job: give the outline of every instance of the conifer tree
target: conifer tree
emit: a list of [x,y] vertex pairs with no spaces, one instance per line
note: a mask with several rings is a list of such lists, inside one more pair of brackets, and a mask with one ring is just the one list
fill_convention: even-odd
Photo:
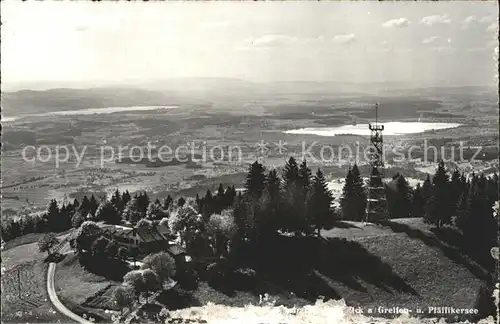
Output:
[[79,210],[81,214],[86,216],[90,211],[90,202],[87,196],[85,195],[82,200],[82,202],[80,205]]
[[218,187],[217,193],[217,197],[222,200],[224,196],[225,191],[223,186],[221,182]]
[[61,208],[59,218],[57,224],[57,232],[64,231],[70,229],[72,226],[71,216],[72,217],[71,205],[67,205],[63,204]]
[[450,200],[449,187],[449,179],[445,169],[444,162],[440,161],[437,169],[432,181],[432,193],[431,200],[428,202],[424,219],[425,222],[433,225],[439,228],[443,225],[451,223],[451,214],[452,205]]
[[367,201],[367,197],[364,185],[363,179],[361,178],[359,170],[357,164],[354,164],[353,169],[352,167],[352,172],[354,183],[354,189],[356,193],[357,200],[358,202],[357,215],[356,219],[359,221],[363,220],[365,214]]
[[487,183],[487,188],[486,192],[489,202],[489,203],[493,205],[498,199],[499,185],[499,179],[497,173],[495,172],[492,176],[488,178]]
[[224,194],[224,208],[226,208],[232,205],[234,202],[236,195],[236,191],[234,185],[232,186],[228,186]]
[[308,208],[307,203],[308,202],[311,188],[312,177],[312,173],[307,164],[305,158],[300,165],[299,170],[298,191],[296,195],[295,206],[298,212],[300,229],[303,233],[308,235],[310,233],[312,221],[308,212],[307,213]]
[[65,224],[65,220],[63,219],[67,218],[68,209],[67,208],[66,204],[63,202],[62,206],[60,207],[59,216],[57,222],[57,232],[64,230]]
[[91,216],[95,216],[96,211],[99,206],[99,204],[97,200],[93,194],[90,199],[89,208],[89,213],[93,215]]
[[141,217],[145,217],[147,210],[148,205],[149,207],[150,201],[150,200],[147,194],[147,192],[142,192],[137,198],[137,207],[140,213],[141,213]]
[[217,193],[215,199],[214,213],[219,213],[226,207],[225,204],[225,192],[222,183],[220,183],[218,187]]
[[432,184],[429,173],[427,175],[426,179],[424,182],[422,188],[422,196],[424,203],[424,209],[426,209],[431,199],[432,193]]
[[312,174],[311,170],[308,168],[306,160],[305,161],[304,159],[299,168],[299,181],[302,192],[305,198],[311,186]]
[[247,177],[245,185],[246,192],[245,193],[253,199],[259,199],[264,189],[265,183],[265,169],[263,165],[257,161],[251,164]]
[[198,193],[197,192],[195,199],[197,209],[201,212],[202,212],[203,207],[202,203],[202,199],[200,198]]
[[469,200],[470,196],[468,191],[463,191],[459,200],[457,204],[457,211],[456,213],[457,215],[455,219],[455,224],[463,233],[468,223],[470,215],[470,204]]
[[402,174],[398,174],[396,178],[393,180],[395,185],[395,191],[388,198],[389,211],[392,218],[406,218],[410,216],[411,210],[411,188],[406,180]]
[[60,218],[60,210],[58,206],[56,199],[52,199],[49,204],[48,207],[46,214],[46,218],[48,227],[50,231],[54,232],[58,232],[61,226],[60,223],[61,219]]
[[247,212],[246,203],[244,200],[243,196],[240,192],[237,196],[234,203],[233,207],[235,222],[235,224],[241,237],[245,236],[248,226],[246,218],[247,218]]
[[355,200],[356,198],[353,189],[353,179],[352,170],[353,169],[349,168],[346,176],[342,194],[340,202],[341,208],[341,220],[355,220],[356,211]]
[[282,186],[281,181],[275,169],[269,171],[266,180],[266,185],[262,196],[260,202],[262,209],[257,220],[259,222],[258,226],[267,233],[275,233],[278,228],[280,221],[282,202]]
[[76,210],[73,204],[73,203],[70,202],[70,204],[69,202],[67,206],[66,204],[66,210],[68,218],[71,219],[73,215]]
[[72,205],[74,206],[72,207],[76,210],[75,211],[79,208],[80,204],[79,201],[75,198]]
[[451,214],[452,216],[456,216],[458,204],[460,198],[462,194],[463,188],[460,172],[456,168],[455,170],[452,174],[450,182],[450,196]]
[[423,190],[419,182],[417,185],[414,191],[412,199],[412,209],[411,216],[414,217],[423,217],[424,213],[424,208],[425,204],[423,194]]
[[166,199],[165,197],[165,199],[163,204],[163,208],[167,210],[168,209],[169,209],[173,201],[172,197],[169,194]]
[[289,187],[293,185],[296,185],[300,178],[298,165],[296,161],[293,157],[290,157],[286,164],[285,165],[283,171],[283,179],[285,183],[285,186]]
[[122,195],[121,202],[121,206],[120,210],[124,211],[123,210],[128,203],[132,198],[128,190],[126,190]]
[[[301,234],[304,232],[307,222],[305,218],[306,214],[305,203],[305,196],[307,192],[308,185],[306,180],[310,173],[305,162],[302,163],[302,171],[300,170],[296,160],[291,156],[283,168],[283,208],[280,219],[280,229],[290,232],[294,232],[297,234]],[[300,173],[302,172],[302,178]]]
[[472,181],[475,185],[470,187],[466,211],[465,215],[457,220],[457,224],[462,230],[465,239],[467,243],[467,249],[477,255],[482,256],[483,259],[491,264],[491,257],[488,252],[492,247],[497,245],[498,240],[497,235],[499,227],[497,221],[493,216],[493,209],[486,192],[487,188],[479,176],[474,175],[473,180],[476,178],[476,181]]
[[202,197],[202,208],[200,211],[202,214],[205,220],[208,220],[210,215],[213,213],[214,209],[214,198],[209,188],[207,190],[203,199]]
[[115,208],[118,212],[121,212],[121,195],[119,190],[117,188],[111,198],[111,202]]
[[364,189],[362,180],[360,176],[359,170],[356,164],[351,168],[349,168],[346,179],[341,200],[342,214],[342,218],[346,220],[358,221],[362,221],[364,218],[366,206],[367,198]]
[[321,170],[319,167],[312,181],[311,195],[309,197],[308,210],[310,214],[310,218],[312,221],[312,225],[316,231],[318,236],[320,235],[320,230],[325,226],[333,223],[333,215],[331,205],[334,199],[329,189],[328,189],[326,180]]

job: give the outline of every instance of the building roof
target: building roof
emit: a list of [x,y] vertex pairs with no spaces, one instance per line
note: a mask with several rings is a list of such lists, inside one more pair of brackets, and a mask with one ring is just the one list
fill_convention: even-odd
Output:
[[152,227],[146,226],[148,227],[141,227],[136,229],[137,233],[143,240],[145,242],[164,241],[164,237],[160,234],[156,228],[157,227]]

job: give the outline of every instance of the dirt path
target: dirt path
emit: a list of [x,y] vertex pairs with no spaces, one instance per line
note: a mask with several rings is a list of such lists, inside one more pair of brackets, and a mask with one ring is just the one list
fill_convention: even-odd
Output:
[[[47,279],[47,289],[50,300],[56,309],[63,314],[68,317],[79,323],[86,324],[92,324],[92,322],[88,321],[74,313],[63,305],[60,301],[56,294],[55,287],[54,276],[56,267],[56,263],[50,263],[48,268]],[[60,251],[63,252],[64,248]]]

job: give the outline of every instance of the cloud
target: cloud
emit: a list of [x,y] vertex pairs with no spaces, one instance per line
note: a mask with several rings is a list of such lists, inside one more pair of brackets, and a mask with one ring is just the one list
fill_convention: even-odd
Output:
[[354,34],[350,33],[352,34],[338,35],[334,36],[332,39],[333,42],[340,44],[348,44],[353,42],[354,40],[355,42],[355,34]]
[[494,17],[489,15],[487,16],[485,16],[479,19],[478,18],[478,23],[483,24],[488,24],[494,21]]
[[288,45],[298,42],[298,38],[290,36],[284,35],[274,34],[270,34],[272,35],[266,35],[253,40],[249,40],[251,46],[264,47],[276,47]]
[[474,15],[472,15],[465,18],[462,23],[462,28],[466,29],[467,27],[468,29],[469,25],[474,24],[472,23],[477,23],[478,21],[477,17]]
[[465,29],[469,27],[469,26],[473,24],[480,25],[489,25],[487,29],[489,31],[491,31],[491,28],[495,28],[490,25],[495,24],[495,20],[493,16],[486,16],[479,18],[478,18],[474,15],[465,18],[462,23],[462,28]]
[[487,32],[496,32],[498,29],[498,23],[491,23],[486,29]]
[[382,27],[388,28],[395,27],[407,27],[410,23],[410,21],[408,19],[404,18],[399,18],[395,19],[392,19],[387,21],[382,24]]
[[493,50],[493,53],[497,55],[498,53],[498,43],[496,42],[490,41],[492,42],[488,42],[485,46],[479,47],[468,48],[467,51],[468,52],[484,52],[491,53]]
[[422,18],[420,22],[420,24],[422,24],[428,26],[432,26],[436,24],[449,24],[451,23],[451,19],[446,15],[430,15],[432,16],[427,16]]
[[272,48],[288,47],[292,47],[296,48],[302,46],[323,46],[328,44],[328,40],[323,36],[300,38],[293,36],[284,35],[280,34],[269,34],[256,38],[248,38],[235,48],[237,51],[260,50],[264,50]]
[[422,40],[421,43],[424,44],[429,44],[433,42],[437,39],[439,38],[437,36],[433,36]]

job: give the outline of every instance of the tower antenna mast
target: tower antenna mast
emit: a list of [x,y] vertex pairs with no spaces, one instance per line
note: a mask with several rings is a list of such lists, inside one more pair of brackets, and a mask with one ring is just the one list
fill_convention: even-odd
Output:
[[369,128],[371,132],[370,139],[371,144],[369,162],[371,168],[368,186],[368,193],[366,209],[366,217],[367,221],[371,221],[386,218],[387,214],[387,205],[385,193],[385,188],[383,183],[384,173],[383,133],[384,125],[378,125],[378,102],[375,105],[375,124],[369,124]]

